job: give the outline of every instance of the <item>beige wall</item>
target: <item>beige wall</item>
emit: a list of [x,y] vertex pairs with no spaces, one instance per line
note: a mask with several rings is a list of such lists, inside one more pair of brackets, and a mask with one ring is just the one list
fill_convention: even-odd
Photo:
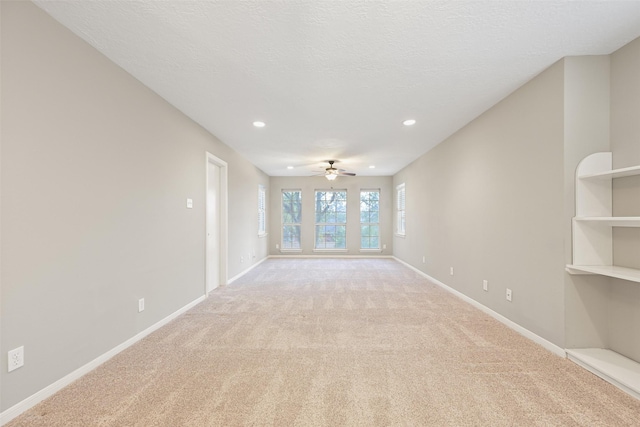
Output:
[[[572,245],[571,222],[575,214],[575,172],[579,162],[592,153],[609,151],[610,61],[609,55],[603,56],[577,57],[566,58],[564,84],[565,102],[564,114],[565,128],[564,156],[565,170],[565,210],[564,214],[565,228],[565,260],[567,264],[572,263]],[[565,314],[566,348],[583,347],[587,341],[594,347],[605,347],[608,339],[606,326],[608,282],[606,278],[565,274]]]
[[[405,182],[407,205],[407,236],[394,239],[394,255],[551,342],[562,347],[564,343],[564,308],[563,287],[564,267],[563,176],[563,98],[564,62],[560,61],[535,78],[403,170],[394,177],[394,185]],[[506,288],[513,290],[513,302],[505,301]],[[489,292],[483,292],[482,280],[489,280]],[[449,274],[450,266],[454,268],[454,277]]]
[[[611,55],[611,148],[614,168],[620,168],[640,165],[640,39],[637,39]],[[640,284],[615,279],[611,279],[611,304],[608,311],[610,316],[608,320],[610,341],[611,348],[624,355],[640,362]],[[625,216],[640,216],[640,176],[614,180],[613,203],[614,215]],[[626,229],[614,229],[614,262],[619,265],[640,269],[640,228]]]
[[[564,265],[571,262],[571,218],[575,215],[574,196],[575,169],[582,158],[596,152],[613,150],[614,168],[640,164],[640,61],[640,40],[636,40],[610,56],[569,57],[555,64],[396,175],[393,184],[406,183],[407,207],[407,237],[394,239],[394,254],[437,279],[560,347],[609,347],[636,360],[640,360],[640,291],[636,284],[597,276],[571,276],[564,272]],[[640,216],[640,180],[634,177],[614,181],[614,215]],[[616,264],[640,268],[640,232],[636,229],[614,229],[614,256]],[[507,287],[513,289],[513,303],[505,302],[504,292]],[[482,292],[482,280],[489,280],[489,292]],[[449,267],[454,267],[454,276],[449,275]]]
[[[347,252],[332,252],[339,255],[389,255],[393,253],[391,224],[392,220],[392,177],[338,177],[335,181],[331,182],[321,177],[272,177],[269,191],[270,209],[269,227],[270,231],[269,246],[269,254],[274,255],[283,255],[276,245],[281,243],[281,195],[283,189],[302,189],[302,218],[301,237],[302,251],[298,253],[289,253],[293,255],[331,255],[331,252],[314,252],[314,190],[328,190],[332,188],[339,190],[347,189]],[[386,245],[386,249],[373,253],[369,252],[365,253],[360,252],[359,195],[361,189],[376,189],[380,189],[380,243]]]
[[[266,256],[266,240],[257,238],[257,185],[270,183],[267,176],[29,2],[1,2],[2,75],[1,248],[2,345],[0,350],[2,366],[6,367],[7,350],[25,345],[25,366],[11,373],[1,370],[1,410],[6,409],[118,345],[204,294],[205,200],[205,158],[207,150],[229,163],[229,278],[249,266],[238,262],[242,251],[256,250],[257,260]],[[145,297],[146,311],[137,313],[137,299]],[[186,198],[193,198],[194,209],[185,209]]]

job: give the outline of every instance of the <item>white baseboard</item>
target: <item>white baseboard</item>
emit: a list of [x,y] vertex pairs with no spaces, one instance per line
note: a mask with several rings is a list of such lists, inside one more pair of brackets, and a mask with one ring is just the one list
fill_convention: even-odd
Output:
[[411,265],[393,256],[394,259],[421,275],[431,282],[441,287],[466,302],[472,305],[527,338],[555,354],[566,359],[567,355],[565,350],[514,322],[462,293],[454,289],[432,277]]
[[268,259],[270,257],[266,257],[264,258],[263,258],[259,261],[249,267],[241,272],[230,279],[227,280],[227,285],[232,283],[237,280],[244,275]]
[[201,302],[206,299],[205,294],[141,332],[119,345],[62,378],[46,387],[1,413],[0,414],[0,426],[7,423],[45,399],[51,396],[60,390],[107,361],[116,355],[139,341],[177,317]]

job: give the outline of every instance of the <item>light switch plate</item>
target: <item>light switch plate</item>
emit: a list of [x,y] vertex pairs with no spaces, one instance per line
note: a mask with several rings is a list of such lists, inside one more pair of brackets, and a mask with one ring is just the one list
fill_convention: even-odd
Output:
[[192,209],[193,207],[193,200],[189,198],[186,201],[186,206],[188,209]]

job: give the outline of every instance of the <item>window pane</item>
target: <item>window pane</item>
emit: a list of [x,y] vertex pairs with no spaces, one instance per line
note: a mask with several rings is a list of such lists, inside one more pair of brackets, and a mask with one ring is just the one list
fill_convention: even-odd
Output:
[[405,204],[406,200],[405,193],[405,184],[401,184],[396,187],[396,196],[397,200],[396,207],[396,219],[397,217],[396,233],[404,235],[405,233]]
[[266,233],[266,188],[262,185],[258,185],[258,234],[262,235]]
[[340,249],[345,249],[346,247],[346,226],[336,226],[334,241],[334,247]]
[[301,245],[300,238],[301,208],[301,191],[297,190],[290,191],[282,191],[282,249],[300,249]]
[[327,223],[331,223],[335,222],[335,213],[333,212],[326,212],[324,215],[323,219],[321,222]]
[[361,246],[362,249],[379,249],[379,191],[370,190],[368,191],[361,191],[360,198]]
[[315,249],[332,249],[337,248],[341,249],[346,248],[346,191],[316,191],[315,196],[315,218],[316,222],[315,245]]
[[287,225],[283,227],[283,236],[282,249],[300,249],[300,226],[294,225]]

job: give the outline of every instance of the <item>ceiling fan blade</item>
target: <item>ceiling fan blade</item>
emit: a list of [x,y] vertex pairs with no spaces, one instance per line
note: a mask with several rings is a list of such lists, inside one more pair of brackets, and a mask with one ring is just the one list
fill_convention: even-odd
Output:
[[356,176],[356,174],[355,173],[343,172],[339,172],[338,175],[345,176]]

